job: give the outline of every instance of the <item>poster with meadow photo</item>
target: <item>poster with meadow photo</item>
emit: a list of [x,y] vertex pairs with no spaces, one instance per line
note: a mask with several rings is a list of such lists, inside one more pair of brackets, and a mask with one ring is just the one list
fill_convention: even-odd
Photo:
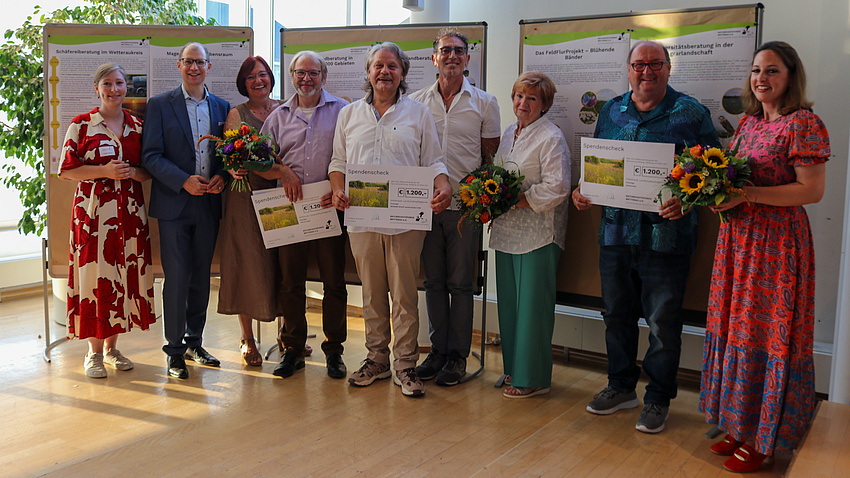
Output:
[[252,200],[266,249],[280,246],[338,235],[342,233],[338,217],[334,208],[322,208],[321,198],[332,191],[328,180],[315,183],[302,185],[303,199],[294,203],[287,199],[283,188],[278,188],[254,191],[252,195]]
[[660,204],[658,198],[662,185],[673,166],[675,150],[675,145],[671,143],[659,143],[620,141],[590,138],[581,138],[581,194],[589,199],[595,204],[653,212],[658,212]]

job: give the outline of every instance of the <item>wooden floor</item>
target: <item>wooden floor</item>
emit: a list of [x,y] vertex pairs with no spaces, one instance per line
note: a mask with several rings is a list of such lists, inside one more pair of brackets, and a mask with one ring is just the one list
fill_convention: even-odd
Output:
[[[190,380],[180,381],[165,376],[161,322],[147,332],[136,331],[120,338],[119,349],[137,363],[134,370],[122,373],[108,368],[108,379],[87,379],[81,366],[87,345],[83,340],[64,343],[52,351],[52,364],[42,361],[43,337],[42,299],[39,295],[0,302],[0,477],[181,476],[395,476],[618,477],[641,476],[733,477],[721,469],[724,458],[711,455],[704,434],[709,428],[696,408],[698,389],[683,389],[673,403],[666,431],[650,436],[633,429],[640,409],[622,411],[604,418],[585,412],[586,402],[606,384],[605,372],[597,366],[555,363],[551,394],[524,400],[506,400],[493,385],[502,372],[499,347],[488,347],[485,373],[468,383],[445,389],[428,382],[425,398],[405,398],[389,379],[361,389],[327,377],[319,339],[308,340],[315,350],[304,371],[284,380],[273,377],[274,360],[257,369],[243,366],[237,349],[238,326],[235,318],[210,313],[204,346],[223,362],[221,369],[189,365]],[[350,318],[345,362],[352,371],[365,356],[362,319]],[[780,457],[775,463],[750,476],[782,476],[791,457]],[[310,332],[320,332],[317,311],[309,309]],[[266,345],[272,345],[273,325],[263,328]],[[54,339],[64,333],[54,324]],[[470,359],[469,370],[475,370],[478,361]],[[210,309],[215,309],[215,291]]]

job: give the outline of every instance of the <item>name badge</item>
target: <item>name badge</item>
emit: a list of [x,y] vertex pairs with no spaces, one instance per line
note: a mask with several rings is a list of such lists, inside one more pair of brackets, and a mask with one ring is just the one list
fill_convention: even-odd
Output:
[[115,154],[115,150],[114,146],[108,145],[103,145],[105,146],[100,146],[98,149],[99,154],[101,157],[114,156]]

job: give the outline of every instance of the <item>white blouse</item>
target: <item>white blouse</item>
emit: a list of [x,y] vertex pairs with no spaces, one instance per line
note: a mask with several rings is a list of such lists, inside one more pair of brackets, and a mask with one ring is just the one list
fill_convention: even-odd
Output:
[[490,235],[489,247],[498,251],[514,254],[522,254],[530,252],[551,243],[556,243],[562,250],[565,244],[568,204],[566,199],[570,192],[571,166],[571,154],[561,130],[544,116],[526,127],[515,137],[517,123],[510,125],[504,133],[494,162],[525,176],[521,188],[532,209],[514,208],[494,220]]

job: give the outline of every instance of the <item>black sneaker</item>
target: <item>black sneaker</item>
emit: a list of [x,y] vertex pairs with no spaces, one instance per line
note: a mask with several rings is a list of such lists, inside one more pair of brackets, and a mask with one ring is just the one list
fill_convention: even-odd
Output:
[[421,364],[415,367],[415,372],[420,380],[429,380],[434,378],[441,369],[445,366],[447,359],[445,355],[440,355],[432,351]]
[[664,406],[656,404],[646,404],[642,411],[636,424],[636,429],[645,433],[660,433],[665,427],[665,423],[669,416],[669,406]]
[[637,407],[639,403],[635,391],[627,392],[620,392],[609,386],[594,396],[593,400],[589,402],[586,409],[590,412],[595,414],[604,415],[612,414],[619,410],[633,408]]
[[448,358],[443,368],[436,374],[435,381],[436,384],[442,386],[452,386],[458,384],[460,380],[466,373],[466,359],[452,354]]

